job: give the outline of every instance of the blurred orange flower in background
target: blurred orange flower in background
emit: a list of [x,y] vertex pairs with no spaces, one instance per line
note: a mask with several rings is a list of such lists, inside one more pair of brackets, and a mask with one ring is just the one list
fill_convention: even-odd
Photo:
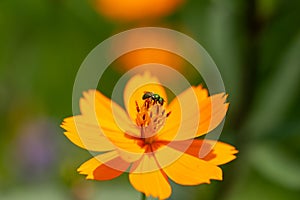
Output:
[[[222,180],[222,170],[218,166],[226,163],[236,158],[234,154],[238,152],[233,146],[218,141],[195,139],[194,138],[204,135],[218,126],[225,116],[228,108],[228,103],[225,103],[227,97],[224,93],[208,96],[208,91],[201,86],[191,87],[179,95],[167,106],[167,98],[165,90],[156,78],[147,73],[141,75],[136,75],[129,80],[124,91],[124,103],[127,111],[96,90],[89,90],[80,101],[81,115],[66,118],[60,126],[66,130],[65,135],[76,145],[93,152],[102,152],[80,166],[77,170],[82,174],[87,175],[86,179],[103,180],[109,180],[117,177],[127,170],[129,171],[129,179],[134,188],[148,196],[158,197],[160,199],[167,199],[171,194],[171,188],[168,178],[179,184],[186,185],[195,185],[205,183],[210,183],[211,179]],[[164,99],[164,101],[158,101],[158,97]]]
[[[184,59],[180,56],[176,54],[166,50],[158,48],[151,48],[151,44],[164,44],[164,46],[175,51],[180,48],[180,41],[177,41],[176,38],[169,36],[171,35],[160,33],[159,35],[155,32],[149,32],[145,35],[138,34],[134,33],[127,34],[125,38],[119,44],[119,41],[115,41],[112,45],[112,49],[118,53],[119,49],[115,49],[121,46],[125,49],[135,49],[134,44],[143,44],[144,48],[134,50],[119,57],[116,61],[116,65],[113,66],[119,71],[123,72],[139,66],[145,64],[153,63],[157,64],[161,64],[174,69],[178,71],[183,73],[189,63]],[[168,74],[168,77],[165,78],[169,78],[170,74]]]
[[95,0],[95,6],[99,13],[110,19],[118,21],[135,21],[153,19],[169,15],[186,0]]
[[183,59],[179,56],[172,53],[168,51],[157,49],[147,48],[145,49],[141,49],[133,51],[130,52],[122,56],[118,59],[118,65],[117,69],[120,71],[125,70],[129,70],[133,68],[144,64],[153,63],[162,64],[166,66],[171,67],[179,71],[183,71],[185,64]]

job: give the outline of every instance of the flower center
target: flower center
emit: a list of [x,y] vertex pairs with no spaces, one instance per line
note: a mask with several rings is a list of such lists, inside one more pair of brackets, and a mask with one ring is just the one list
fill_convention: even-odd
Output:
[[[170,112],[166,113],[166,111],[163,105],[164,100],[160,101],[150,98],[152,97],[146,98],[144,98],[145,94],[143,97],[144,101],[143,105],[140,107],[136,101],[137,116],[136,119],[136,125],[140,127],[141,133],[140,137],[143,139],[145,144],[152,144],[156,139],[156,133],[164,126],[166,119],[170,114]],[[150,93],[148,92],[149,93],[144,93],[146,94]]]

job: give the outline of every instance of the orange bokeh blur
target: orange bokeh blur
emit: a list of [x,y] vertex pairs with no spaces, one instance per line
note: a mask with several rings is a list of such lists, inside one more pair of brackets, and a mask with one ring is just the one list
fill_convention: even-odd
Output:
[[[153,63],[157,64],[161,64],[172,68],[183,73],[185,68],[189,63],[185,59],[178,55],[170,51],[165,50],[167,49],[175,51],[180,48],[180,41],[175,41],[177,39],[167,34],[152,32],[154,31],[150,31],[143,34],[134,34],[136,33],[129,34],[125,37],[123,39],[120,43],[116,42],[112,44],[113,51],[118,52],[120,48],[128,49],[132,49],[132,50],[118,58],[113,66],[117,68],[117,70],[122,72],[127,71],[133,68],[141,65]],[[162,46],[166,47],[166,49],[159,48],[155,48],[156,44],[163,44]],[[140,46],[145,46],[145,48],[135,49],[136,45],[134,44],[140,44]]]
[[145,64],[150,63],[156,63],[165,65],[171,67],[176,70],[181,71],[184,65],[185,64],[183,59],[179,56],[170,52],[164,50],[156,49],[152,49],[148,48],[150,49],[144,49],[136,50],[126,54],[119,58],[119,63],[121,67],[121,68],[118,69],[128,70],[134,67]]
[[153,19],[169,15],[179,6],[186,0],[95,0],[95,4],[96,8],[101,14],[110,19],[118,21],[135,21]]

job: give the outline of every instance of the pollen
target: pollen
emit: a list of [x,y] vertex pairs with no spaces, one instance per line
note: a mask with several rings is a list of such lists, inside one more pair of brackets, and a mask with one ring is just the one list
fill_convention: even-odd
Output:
[[151,121],[151,119],[149,115],[148,109],[145,103],[143,105],[141,108],[139,107],[137,102],[136,103],[137,114],[136,121],[137,126],[141,127],[145,127],[149,125]]
[[144,138],[144,142],[148,144],[150,144],[155,141],[155,136],[158,131],[163,127],[167,118],[170,114],[172,112],[166,112],[166,111],[163,105],[158,102],[154,102],[148,99],[145,99],[141,107],[139,106],[137,102],[136,103],[136,108],[137,112],[136,119],[136,123],[141,129],[141,138]]

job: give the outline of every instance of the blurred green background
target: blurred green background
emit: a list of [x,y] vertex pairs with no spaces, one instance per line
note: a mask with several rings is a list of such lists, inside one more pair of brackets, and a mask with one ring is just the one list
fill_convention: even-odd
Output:
[[[76,168],[91,156],[88,152],[75,146],[63,135],[63,131],[59,126],[63,118],[72,115],[72,89],[74,80],[81,63],[90,51],[101,42],[115,33],[142,25],[165,26],[186,33],[203,45],[215,61],[222,75],[229,96],[230,106],[221,140],[235,145],[239,150],[238,159],[224,166],[224,182],[213,181],[211,185],[202,185],[191,187],[178,186],[172,183],[173,193],[170,199],[207,200],[255,200],[259,199],[286,200],[297,200],[300,196],[300,113],[299,105],[300,95],[300,1],[296,0],[287,1],[281,0],[249,0],[245,1],[231,0],[189,0],[170,15],[145,22],[118,22],[105,18],[93,8],[93,4],[86,0],[0,0],[0,199],[73,199],[77,200],[94,199],[139,199],[140,194],[133,189],[124,175],[114,180],[105,182],[85,181],[84,176],[77,174]],[[112,88],[110,82],[112,78],[121,76],[122,72],[112,68],[108,73],[108,78],[103,80],[108,87],[103,89],[104,94],[109,94]],[[185,74],[194,85],[200,82]]]

